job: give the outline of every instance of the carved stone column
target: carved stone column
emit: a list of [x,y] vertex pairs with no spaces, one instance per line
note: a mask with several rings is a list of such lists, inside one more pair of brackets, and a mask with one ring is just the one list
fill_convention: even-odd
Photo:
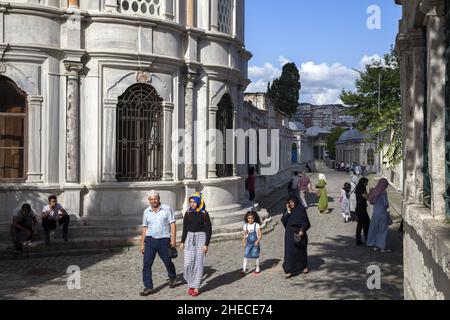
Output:
[[[432,192],[432,206],[431,211],[436,219],[445,219],[445,200],[443,196],[446,190],[445,179],[445,170],[446,162],[444,138],[446,128],[445,121],[445,113],[446,99],[445,95],[446,69],[446,34],[447,30],[445,12],[443,5],[443,1],[439,1],[428,13],[426,23],[427,27],[428,69],[428,92],[427,103],[429,114],[428,133],[429,131],[429,157]],[[441,6],[436,5],[440,2]]]
[[216,123],[218,108],[217,106],[209,106],[209,135],[208,140],[209,138],[208,155],[208,178],[217,178],[217,147],[218,147],[216,139],[217,139],[216,134]]
[[[233,157],[233,176],[238,176],[237,167],[237,150],[236,139],[233,134],[233,142],[232,144],[233,148],[233,153],[232,151]],[[235,133],[237,129],[237,113],[236,108],[233,112],[233,132]]]
[[218,0],[211,0],[211,8],[210,6],[211,14],[211,27],[210,25],[211,31],[219,32],[219,25],[218,6]]
[[163,181],[173,181],[172,160],[172,120],[174,107],[174,103],[163,102],[163,118],[164,124],[163,128],[164,132],[163,142],[164,140],[163,151],[164,158],[163,163]]
[[79,0],[68,0],[68,7],[71,8],[79,8]]
[[164,15],[167,20],[171,20],[172,22],[175,18],[174,13],[174,0],[165,0],[165,11]]
[[28,114],[28,160],[28,164],[27,183],[42,183],[41,151],[41,141],[42,119],[42,108],[43,98],[40,96],[30,96],[28,100],[29,109]]
[[197,73],[193,70],[189,70],[188,72],[185,93],[185,174],[184,178],[192,181],[195,177],[194,166],[194,125],[195,95],[195,86],[197,78]]
[[423,170],[424,164],[424,131],[426,127],[424,110],[425,98],[425,82],[426,76],[425,72],[426,68],[426,52],[424,34],[419,30],[414,36],[412,40],[413,52],[414,74],[414,97],[413,101],[414,105],[414,128],[415,160],[415,186],[416,192],[415,197],[417,203],[422,203],[424,180]]
[[105,0],[105,11],[108,12],[114,12],[112,13],[118,12],[118,0]]
[[68,72],[67,83],[66,110],[66,181],[70,183],[79,183],[80,179],[80,116],[79,73],[83,66],[81,63],[73,63],[67,62],[65,65]]
[[193,0],[186,0],[186,23],[188,27],[195,27],[195,1]]
[[117,108],[118,100],[112,99],[105,99],[103,102],[103,149],[102,153],[103,167],[103,174],[102,178],[103,182],[115,182],[117,181],[116,177],[117,173],[116,165],[116,149],[117,145],[116,141],[117,115]]

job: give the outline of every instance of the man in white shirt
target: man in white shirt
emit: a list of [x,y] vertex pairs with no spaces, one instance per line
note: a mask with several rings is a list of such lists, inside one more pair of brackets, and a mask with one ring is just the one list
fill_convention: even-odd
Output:
[[55,195],[51,195],[48,199],[49,200],[49,204],[43,208],[41,215],[42,219],[42,225],[46,236],[45,240],[47,244],[50,242],[50,235],[49,237],[50,230],[55,230],[58,222],[59,226],[63,225],[63,237],[64,241],[68,241],[68,228],[70,221],[70,216],[62,206],[62,205],[57,202],[57,198]]
[[34,229],[36,229],[38,223],[34,212],[29,204],[25,203],[20,207],[16,208],[13,213],[12,218],[10,229],[11,233],[12,240],[14,244],[17,255],[23,252],[22,244],[20,240],[20,234],[22,231],[26,233],[28,241],[33,241]]

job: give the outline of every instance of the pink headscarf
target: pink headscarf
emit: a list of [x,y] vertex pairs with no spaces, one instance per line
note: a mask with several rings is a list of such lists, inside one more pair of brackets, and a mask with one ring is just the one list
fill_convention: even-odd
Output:
[[389,185],[388,180],[384,178],[380,179],[376,187],[370,192],[369,197],[369,201],[372,205],[376,202],[380,195],[384,193],[388,187]]

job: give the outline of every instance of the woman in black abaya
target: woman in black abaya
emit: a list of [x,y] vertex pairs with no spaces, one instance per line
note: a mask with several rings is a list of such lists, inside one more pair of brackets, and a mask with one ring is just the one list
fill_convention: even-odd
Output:
[[[285,227],[285,254],[283,268],[287,279],[293,276],[301,274],[301,273],[306,274],[309,272],[308,268],[307,245],[308,241],[307,232],[311,226],[307,214],[306,210],[300,203],[299,199],[294,196],[288,198],[286,206],[287,209],[282,218],[282,222]],[[296,244],[294,236],[296,232],[302,239],[301,244]]]

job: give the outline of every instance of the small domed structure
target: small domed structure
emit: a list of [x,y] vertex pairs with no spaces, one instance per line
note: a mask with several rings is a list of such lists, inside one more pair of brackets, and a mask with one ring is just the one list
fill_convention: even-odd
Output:
[[289,124],[289,129],[295,131],[306,131],[306,128],[303,123],[295,121],[290,121]]
[[356,129],[352,129],[343,133],[340,137],[338,141],[338,143],[344,143],[354,141],[364,141],[368,139],[370,139],[370,135],[361,132]]
[[344,163],[345,165],[353,163],[356,163],[360,165],[366,165],[366,173],[372,173],[377,172],[378,163],[379,159],[375,153],[377,146],[375,141],[368,133],[360,131],[356,129],[351,129],[342,134],[336,144],[336,162],[340,164]]

